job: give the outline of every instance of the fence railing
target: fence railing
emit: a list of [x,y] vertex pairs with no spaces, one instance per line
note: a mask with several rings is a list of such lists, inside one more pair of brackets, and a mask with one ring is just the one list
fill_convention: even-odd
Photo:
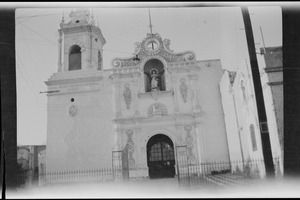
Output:
[[113,180],[114,178],[114,171],[111,169],[107,168],[105,169],[83,170],[79,170],[60,172],[53,172],[47,173],[41,177],[44,177],[40,179],[44,180],[44,182],[48,184],[53,183],[60,183],[73,182],[102,181],[106,181]]
[[[229,186],[232,185],[240,185],[253,183],[264,178],[265,178],[265,167],[263,159],[258,159],[256,160],[240,161],[222,162],[224,161],[217,162],[195,163],[188,163],[185,159],[185,162],[177,162],[178,176],[177,174],[179,186],[188,187],[192,186],[207,185]],[[275,158],[274,161],[275,161],[279,158]]]
[[[195,163],[189,163],[187,159],[179,159],[176,164],[177,171],[177,175],[179,186],[217,185],[222,186],[226,185],[243,184],[250,183],[257,180],[263,179],[265,175],[265,168],[263,160],[234,161],[228,162],[217,162]],[[114,167],[102,169],[79,170],[55,172],[50,172],[43,174],[34,174],[32,170],[23,171],[17,172],[17,182],[19,187],[35,185],[40,185],[56,183],[88,182],[118,181],[129,179],[128,169],[121,166],[114,165]],[[274,158],[274,165],[278,162],[278,158]]]
[[87,182],[93,182],[114,181],[125,180],[129,177],[124,175],[123,169],[109,168],[101,169],[79,170],[66,171],[56,172],[50,172],[43,174],[37,174],[33,175],[30,171],[25,171],[17,173],[17,179],[18,187],[30,186],[35,185],[41,185],[57,183],[64,183]]

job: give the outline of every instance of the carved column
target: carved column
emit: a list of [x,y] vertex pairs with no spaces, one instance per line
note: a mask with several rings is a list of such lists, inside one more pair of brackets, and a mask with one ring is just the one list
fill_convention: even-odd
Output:
[[115,124],[114,127],[115,125],[114,132],[114,145],[113,150],[116,151],[121,151],[122,149],[122,142],[121,133],[120,124]]
[[199,104],[198,91],[197,87],[198,89],[198,76],[193,74],[191,74],[187,77],[189,77],[191,89],[193,94],[192,103],[193,101],[193,110],[197,112],[197,110],[198,112],[200,108]]
[[194,125],[195,129],[195,134],[197,143],[198,157],[199,161],[201,162],[205,162],[205,149],[204,145],[205,145],[203,133],[203,131],[201,127],[200,119],[196,117]]
[[68,71],[69,65],[69,46],[66,45],[66,43],[64,43],[64,58],[63,56],[64,62],[62,67],[62,71]]
[[185,142],[187,146],[187,154],[188,162],[190,163],[194,163],[195,161],[195,156],[193,152],[194,150],[194,139],[191,133],[193,128],[192,124],[185,124],[184,127],[184,131],[185,129],[186,135]]
[[121,106],[120,97],[120,90],[121,84],[119,78],[119,76],[118,75],[114,75],[113,78],[113,82],[114,86],[113,89],[113,93],[115,112],[115,118],[119,118],[121,115],[121,109],[120,104]]
[[92,53],[93,55],[93,44],[92,46],[93,42],[93,34],[94,33],[90,32],[90,48],[89,55],[90,53],[89,58],[89,64],[88,68],[91,69],[93,68],[92,59],[93,59],[92,55],[93,57]]
[[63,31],[59,30],[59,34],[58,45],[58,72],[61,72],[62,70],[62,32]]
[[139,115],[140,114],[139,111],[139,101],[138,97],[139,85],[139,81],[138,79],[140,75],[139,73],[134,73],[133,90],[133,101],[135,113],[135,115]]
[[134,131],[132,129],[128,129],[127,131],[126,129],[127,141],[127,142],[125,147],[127,151],[128,155],[128,164],[130,168],[134,168],[134,167],[136,164],[136,162],[134,158],[135,147],[134,138],[133,140],[134,135]]
[[82,69],[86,69],[87,68],[86,63],[87,62],[84,62],[86,58],[86,49],[83,47],[81,47],[81,67]]
[[175,112],[179,112],[178,101],[178,97],[177,90],[178,92],[177,88],[178,88],[177,78],[174,74],[174,70],[171,75],[172,79],[172,82],[174,94],[174,100]]

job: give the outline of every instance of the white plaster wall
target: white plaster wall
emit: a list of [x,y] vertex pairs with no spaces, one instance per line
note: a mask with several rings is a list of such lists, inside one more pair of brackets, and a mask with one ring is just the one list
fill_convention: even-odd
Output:
[[[239,122],[242,139],[242,143],[244,154],[244,158],[245,160],[249,159],[253,160],[254,159],[259,159],[263,158],[262,147],[261,135],[259,125],[255,95],[254,90],[253,80],[250,66],[248,61],[242,61],[238,69],[234,84],[233,86],[238,118]],[[257,146],[257,150],[253,151],[251,139],[250,128],[251,123],[254,125],[255,135]],[[245,86],[246,100],[244,100],[242,91],[241,86],[241,81],[243,81]]]
[[[49,95],[48,100],[47,157],[47,172],[56,171],[63,171],[89,169],[95,169],[107,167],[111,167],[112,153],[112,145],[113,127],[111,122],[112,116],[111,85],[108,80],[101,80],[103,83],[97,82],[100,91],[86,92],[76,92],[67,94]],[[78,114],[74,117],[70,117],[68,109],[72,104],[76,105],[78,109]],[[72,98],[76,99],[73,103],[69,100]]]
[[229,78],[228,72],[226,70],[223,75],[222,79],[220,83],[220,89],[222,97],[222,101],[223,105],[227,137],[228,145],[230,157],[230,161],[242,161],[243,159],[243,155],[242,150],[239,133],[238,129],[237,118],[235,110],[234,100],[230,83]]
[[[210,60],[212,61],[199,62],[197,63],[200,67],[198,87],[199,103],[203,113],[201,120],[201,131],[203,131],[203,140],[204,145],[205,153],[204,157],[205,161],[229,161],[229,154],[227,138],[224,118],[224,114],[221,99],[221,95],[219,85],[222,75],[222,69],[221,64],[219,60]],[[209,62],[209,66],[205,65]]]

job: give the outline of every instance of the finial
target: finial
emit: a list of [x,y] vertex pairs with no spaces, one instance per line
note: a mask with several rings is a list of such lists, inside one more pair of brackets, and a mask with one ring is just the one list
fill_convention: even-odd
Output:
[[64,20],[64,10],[63,8],[62,19],[60,25],[62,27],[65,21]]
[[[149,16],[150,26],[149,24],[150,29],[150,33],[153,34],[152,31],[152,26],[153,28],[151,20],[150,8],[148,8]],[[152,48],[154,51],[154,45],[152,42]]]
[[62,20],[63,23],[64,21],[64,10],[63,8]]

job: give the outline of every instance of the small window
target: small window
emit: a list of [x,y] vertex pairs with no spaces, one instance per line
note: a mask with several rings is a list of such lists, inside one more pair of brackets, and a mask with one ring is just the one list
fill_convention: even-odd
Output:
[[247,101],[246,88],[244,83],[242,79],[241,83],[241,87],[243,99],[245,101]]
[[98,51],[98,70],[102,70],[102,56],[100,51]]
[[255,136],[255,133],[254,126],[252,123],[250,126],[250,132],[252,147],[253,151],[257,151],[256,134]]

